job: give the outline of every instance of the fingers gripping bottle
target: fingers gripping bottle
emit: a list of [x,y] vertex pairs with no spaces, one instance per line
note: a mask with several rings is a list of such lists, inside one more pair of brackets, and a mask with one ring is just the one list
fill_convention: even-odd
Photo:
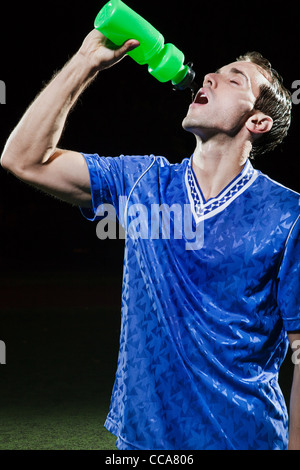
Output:
[[175,89],[181,89],[189,88],[193,90],[195,86],[194,82],[195,73],[189,65],[184,64],[185,56],[174,44],[164,44],[164,38],[160,32],[155,29],[152,25],[130,8],[126,4],[120,0],[110,0],[100,11],[95,20],[94,27],[98,30],[119,47],[128,39],[137,39],[141,45],[127,54],[140,65],[148,64],[148,72],[161,82],[166,82],[171,80]]

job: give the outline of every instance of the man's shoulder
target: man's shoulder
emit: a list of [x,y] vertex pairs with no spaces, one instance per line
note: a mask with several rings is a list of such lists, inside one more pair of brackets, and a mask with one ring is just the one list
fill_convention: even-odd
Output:
[[300,193],[295,190],[276,180],[272,178],[266,174],[259,171],[258,172],[259,176],[265,183],[267,185],[276,192],[282,194],[286,194],[293,198],[298,199],[300,198]]
[[269,202],[271,204],[276,204],[288,210],[295,211],[296,214],[299,214],[300,208],[300,193],[288,187],[282,183],[259,171],[258,174],[257,182],[264,196]]
[[178,162],[171,162],[167,157],[159,155],[149,154],[151,155],[121,155],[120,160],[122,163],[123,169],[125,173],[127,172],[131,173],[133,168],[135,174],[147,172],[152,171],[149,173],[153,173],[153,171],[158,174],[162,172],[177,171],[181,170],[184,171],[188,165],[190,160],[189,158],[185,158]]
[[153,162],[162,167],[169,166],[174,166],[176,167],[188,164],[190,158],[184,158],[178,162],[173,162],[165,156],[152,154],[142,155],[127,155],[121,154],[120,158],[129,163],[131,162],[136,163],[140,162],[151,163]]

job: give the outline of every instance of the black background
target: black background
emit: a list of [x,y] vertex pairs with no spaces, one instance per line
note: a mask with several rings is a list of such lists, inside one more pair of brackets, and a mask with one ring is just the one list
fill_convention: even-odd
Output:
[[[83,219],[78,209],[44,195],[21,182],[0,168],[0,305],[6,312],[21,310],[26,313],[32,305],[49,308],[60,303],[68,309],[73,305],[95,308],[98,303],[114,307],[114,319],[105,318],[108,333],[113,330],[111,348],[89,350],[89,344],[97,343],[97,321],[88,317],[93,335],[90,340],[87,331],[81,347],[86,349],[86,355],[115,354],[112,362],[116,361],[121,287],[123,242],[118,240],[97,240],[95,225]],[[193,153],[194,137],[182,130],[181,123],[190,102],[190,92],[173,92],[170,84],[161,84],[149,75],[145,66],[140,66],[128,57],[115,67],[102,73],[84,93],[70,115],[60,143],[61,147],[83,152],[114,156],[121,154],[149,154],[164,155],[172,162],[180,161]],[[192,61],[197,74],[197,82],[201,83],[204,75],[233,60],[246,51],[257,50],[267,57],[283,77],[285,85],[293,92],[292,83],[300,78],[299,62],[300,42],[298,30],[300,8],[297,2],[200,2],[196,1],[176,2],[170,0],[148,1],[128,0],[127,4],[143,16],[164,35],[166,42],[171,42],[184,52],[187,61]],[[0,148],[2,149],[8,136],[36,95],[76,51],[87,33],[92,29],[94,18],[105,2],[94,1],[76,2],[68,0],[54,2],[11,2],[2,6],[0,79],[6,83],[6,104],[0,106]],[[300,119],[300,104],[293,107],[293,120],[289,135],[281,148],[256,160],[254,166],[293,190],[300,191],[299,172],[298,130]],[[23,322],[14,324],[0,313],[0,338],[7,343],[7,369],[14,360],[14,373],[21,377],[22,372],[18,355],[25,353],[17,343],[27,337],[34,341],[34,330],[40,336],[41,323],[21,317]],[[67,374],[67,350],[70,346],[67,339],[60,339],[61,374]],[[14,379],[6,373],[6,380],[1,379],[1,393],[6,394]],[[291,378],[289,362],[282,386],[287,396]],[[101,374],[101,365],[98,361],[90,370],[91,382]],[[52,359],[44,346],[39,367]],[[54,329],[48,340],[50,350],[57,334]],[[109,362],[110,374],[106,380],[111,383],[114,371]],[[63,320],[54,315],[53,322]],[[80,336],[80,325],[75,335]],[[18,396],[18,407],[23,399]],[[26,374],[31,370],[28,364]],[[95,397],[99,392],[96,386]]]
[[[148,74],[146,66],[139,66],[128,56],[118,65],[99,76],[82,97],[70,116],[60,143],[62,147],[85,152],[96,152],[102,155],[137,154],[152,154],[164,155],[171,161],[178,161],[192,154],[195,139],[181,128],[181,124],[190,100],[189,91],[173,92],[169,83],[162,84]],[[142,15],[164,34],[166,42],[174,42],[185,54],[187,61],[193,61],[199,84],[205,74],[235,59],[240,54],[249,50],[259,50],[283,76],[286,87],[292,91],[292,83],[300,78],[298,25],[299,9],[295,2],[274,3],[252,2],[175,2],[167,0],[148,2],[130,0],[128,4]],[[1,33],[1,80],[5,81],[7,90],[7,104],[0,107],[1,126],[0,133],[0,148],[4,146],[7,137],[38,92],[78,49],[84,37],[92,27],[94,18],[104,2],[88,1],[84,4],[68,1],[63,2],[14,4],[6,6]],[[1,259],[5,262],[23,258],[32,263],[59,263],[79,257],[79,253],[93,250],[105,257],[105,268],[114,269],[111,259],[116,251],[116,261],[123,246],[118,242],[101,242],[95,237],[95,226],[84,221],[78,210],[40,194],[16,180],[1,168],[0,175]],[[298,165],[298,129],[300,106],[294,105],[293,120],[289,136],[281,148],[257,160],[254,166],[295,190],[299,190]]]

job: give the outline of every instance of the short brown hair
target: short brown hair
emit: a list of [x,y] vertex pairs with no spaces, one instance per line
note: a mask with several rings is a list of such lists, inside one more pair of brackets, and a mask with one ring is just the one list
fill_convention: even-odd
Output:
[[267,72],[267,77],[271,85],[262,85],[260,88],[260,93],[254,105],[254,109],[260,111],[269,116],[273,119],[273,124],[271,130],[266,133],[261,135],[258,139],[253,142],[250,158],[254,158],[256,156],[272,150],[282,142],[288,131],[291,121],[291,112],[292,104],[291,93],[284,87],[282,78],[277,71],[272,68],[271,63],[258,52],[253,51],[240,56],[235,60],[240,61],[250,61],[260,67]]

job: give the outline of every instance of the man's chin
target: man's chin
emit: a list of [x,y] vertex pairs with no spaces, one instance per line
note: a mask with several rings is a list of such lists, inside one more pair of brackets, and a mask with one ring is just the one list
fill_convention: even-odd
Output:
[[182,122],[182,126],[184,130],[189,131],[191,123],[188,121],[190,121],[188,117],[189,116],[185,116],[185,117]]
[[182,124],[182,126],[184,130],[188,132],[195,133],[196,130],[198,126],[187,116],[183,119]]

